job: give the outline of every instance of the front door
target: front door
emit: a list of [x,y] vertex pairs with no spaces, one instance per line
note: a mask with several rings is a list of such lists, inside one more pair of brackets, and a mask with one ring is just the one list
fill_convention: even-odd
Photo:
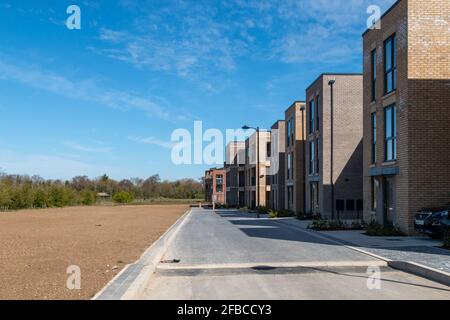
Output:
[[395,211],[394,196],[394,179],[391,177],[385,177],[384,182],[384,224],[387,226],[392,226],[393,224]]

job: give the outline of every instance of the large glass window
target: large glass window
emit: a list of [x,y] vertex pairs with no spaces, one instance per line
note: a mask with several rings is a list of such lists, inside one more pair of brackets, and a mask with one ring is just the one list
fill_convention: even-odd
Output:
[[216,192],[218,193],[222,193],[223,191],[223,175],[219,174],[217,175],[216,176]]
[[315,150],[316,156],[315,173],[319,173],[320,161],[320,139],[317,139],[316,142]]
[[290,118],[287,122],[287,128],[286,132],[287,136],[286,139],[287,137],[287,146],[290,146],[290,123],[291,125]]
[[374,211],[378,210],[377,209],[377,203],[378,185],[378,181],[376,178],[372,177],[371,180],[371,209]]
[[319,94],[316,98],[316,107],[315,105],[316,111],[316,130],[319,131],[320,129],[320,115],[319,111],[320,105],[320,98]]
[[376,90],[377,70],[377,51],[378,50],[374,49],[371,54],[371,72],[372,74],[371,79],[371,91],[372,101],[375,101],[376,99]]
[[313,141],[312,140],[309,144],[309,153],[310,157],[309,170],[309,174],[314,174],[315,172],[315,142]]
[[376,162],[376,156],[377,136],[377,123],[376,114],[375,112],[371,114],[371,118],[372,134],[371,154],[371,158],[372,164],[375,164]]
[[315,112],[316,114],[315,105],[315,101],[313,100],[311,100],[309,104],[309,133],[313,133],[315,130]]
[[287,163],[288,161],[287,168],[287,178],[289,179],[293,178],[290,176],[292,176],[292,172],[293,162],[292,155],[293,154],[289,153],[287,159],[288,159]]
[[396,70],[396,35],[394,34],[384,42],[384,54],[385,88],[385,94],[389,93],[396,90],[396,77],[397,79]]
[[397,137],[396,133],[397,131],[396,108],[395,104],[385,108],[384,112],[385,120],[385,161],[391,161],[396,160],[397,150]]

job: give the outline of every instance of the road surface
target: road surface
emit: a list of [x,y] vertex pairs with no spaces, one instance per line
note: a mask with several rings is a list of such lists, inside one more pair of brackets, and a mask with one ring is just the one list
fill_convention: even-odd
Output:
[[[229,210],[219,210],[215,212],[208,210],[194,209],[170,245],[162,261],[145,287],[144,293],[139,299],[246,299],[254,300],[269,299],[450,299],[450,288],[422,278],[386,267],[384,262],[322,237],[318,234],[298,228],[282,220],[258,219],[250,214]],[[380,270],[381,281],[377,282],[377,275],[371,272]]]

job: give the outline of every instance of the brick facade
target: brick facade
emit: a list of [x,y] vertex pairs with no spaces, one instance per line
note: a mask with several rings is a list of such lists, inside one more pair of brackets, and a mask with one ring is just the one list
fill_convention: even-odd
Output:
[[285,121],[277,121],[271,128],[271,148],[270,165],[268,178],[270,183],[270,187],[269,208],[276,210],[285,210],[285,142],[286,138]]
[[[450,145],[450,27],[450,6],[448,0],[400,0],[381,18],[381,29],[367,31],[363,36],[364,50],[364,201],[364,216],[367,221],[374,219],[381,223],[392,224],[408,234],[414,233],[413,222],[415,214],[421,207],[440,206],[450,202],[450,152],[447,151]],[[395,51],[397,76],[396,89],[386,95],[384,73],[385,56],[384,43],[393,33],[397,37]],[[386,161],[385,132],[388,127],[385,120],[385,109],[390,106],[396,106],[396,129],[397,151],[395,161]],[[372,65],[371,52],[377,49],[376,69],[377,83],[375,99],[372,102]],[[376,161],[372,164],[372,114],[376,114]]]
[[362,79],[362,74],[322,74],[306,91],[306,128],[307,134],[306,157],[306,173],[307,177],[306,196],[307,212],[320,215],[326,218],[332,218],[331,171],[331,93],[329,81],[334,79],[333,138],[333,180],[334,188],[335,218],[356,219],[360,214],[362,219],[363,179],[363,148],[362,141],[363,129],[362,120],[363,116]]
[[285,168],[285,177],[286,181],[285,192],[285,209],[289,210],[297,214],[304,212],[304,198],[305,200],[304,191],[305,191],[304,186],[305,177],[304,170],[304,163],[305,159],[304,152],[306,135],[305,128],[306,115],[303,112],[303,121],[302,118],[302,110],[305,106],[305,102],[296,102],[285,111],[285,121],[286,135],[285,139],[286,145]]
[[205,201],[209,203],[213,202],[220,204],[226,204],[226,172],[223,168],[219,169],[213,168],[205,172],[204,184],[205,190]]

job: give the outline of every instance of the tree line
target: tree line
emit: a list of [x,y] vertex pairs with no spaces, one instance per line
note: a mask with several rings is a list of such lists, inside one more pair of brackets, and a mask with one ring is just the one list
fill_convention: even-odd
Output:
[[38,176],[16,175],[8,175],[0,172],[0,210],[14,210],[30,208],[41,208],[62,207],[76,205],[92,205],[96,203],[100,196],[121,203],[128,203],[135,199],[146,200],[159,198],[176,199],[203,199],[203,186],[201,182],[191,179],[185,179],[174,181],[161,180],[159,175],[154,175],[146,179],[134,178],[117,181],[105,175],[95,179],[90,179],[85,176],[77,176],[70,180],[46,180]]

